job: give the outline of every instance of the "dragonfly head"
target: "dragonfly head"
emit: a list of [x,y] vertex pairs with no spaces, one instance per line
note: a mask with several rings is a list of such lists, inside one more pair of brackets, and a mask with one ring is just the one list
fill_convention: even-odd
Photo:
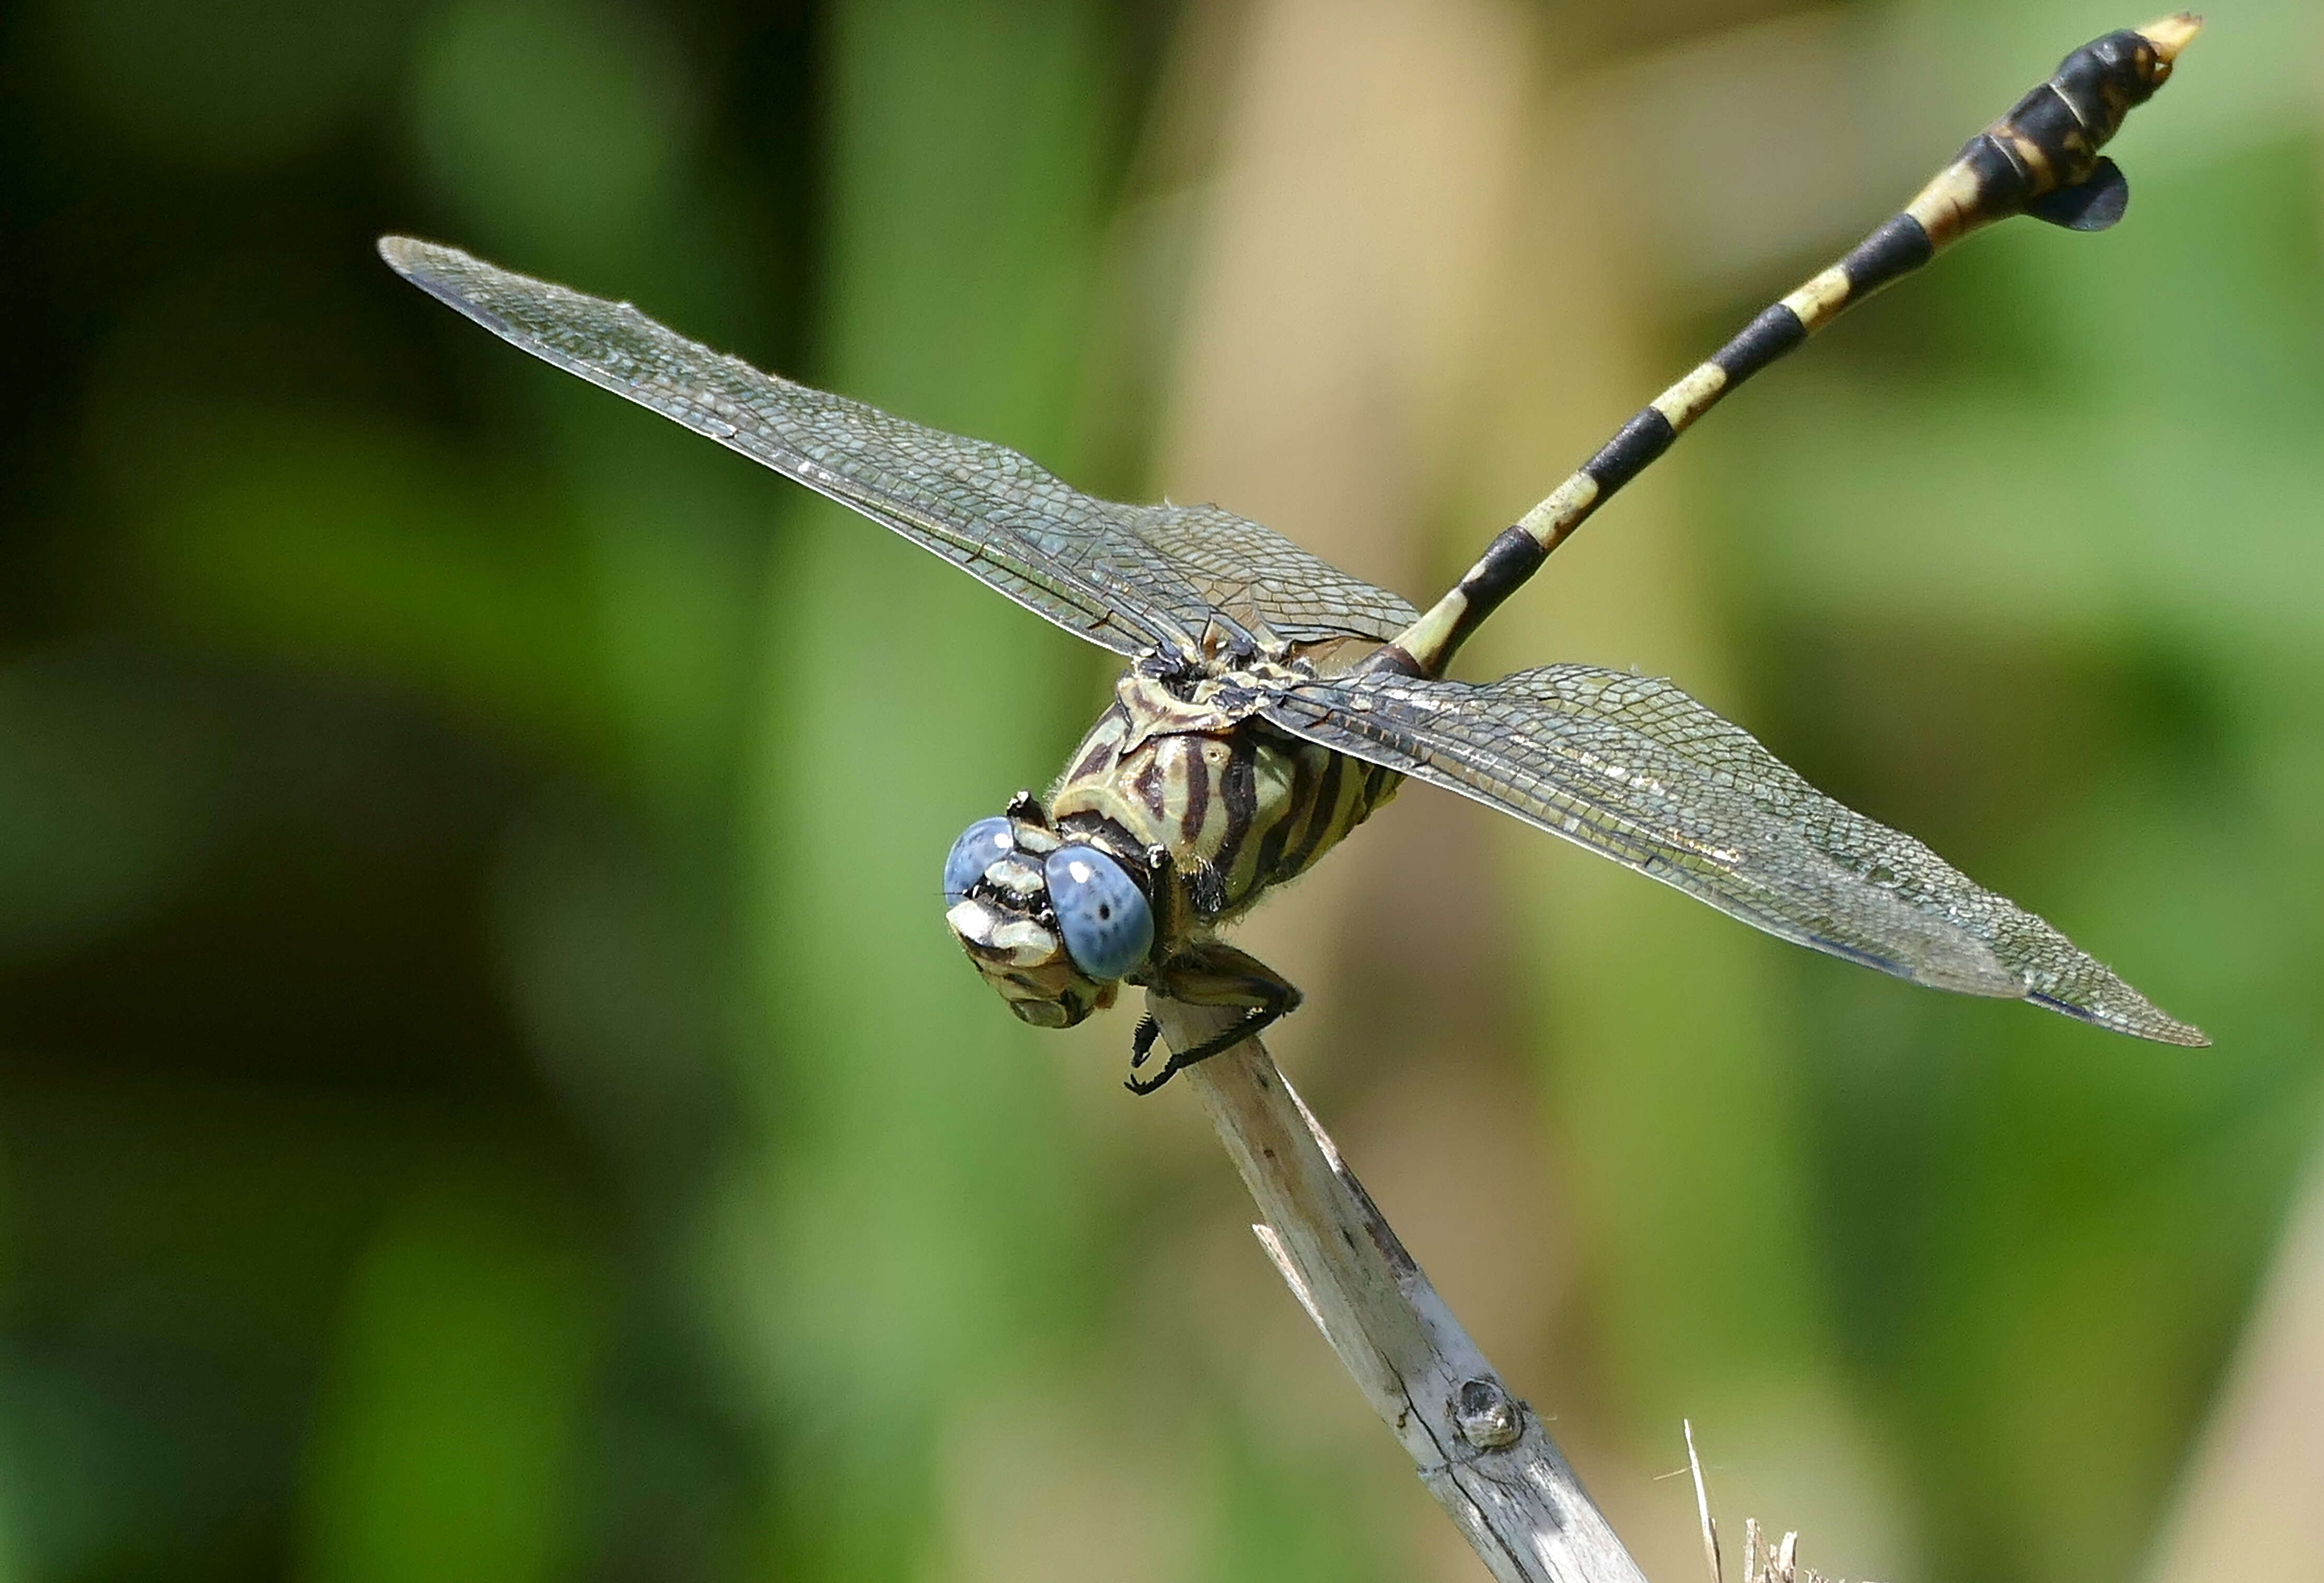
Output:
[[1042,1027],[1069,1027],[1114,1003],[1121,980],[1145,963],[1155,932],[1149,902],[1127,867],[1107,851],[1051,828],[1029,797],[1019,796],[1008,815],[979,819],[955,842],[945,864],[945,920],[978,970],[1021,1020]]

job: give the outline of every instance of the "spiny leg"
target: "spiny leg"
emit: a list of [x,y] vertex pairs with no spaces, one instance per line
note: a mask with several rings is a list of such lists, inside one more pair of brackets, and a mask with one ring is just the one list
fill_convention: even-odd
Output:
[[1158,1091],[1177,1072],[1224,1052],[1263,1031],[1300,1005],[1303,998],[1296,987],[1248,954],[1219,942],[1205,942],[1188,948],[1162,967],[1154,988],[1158,995],[1191,1005],[1237,1007],[1248,1009],[1244,1019],[1187,1052],[1172,1051],[1161,1070],[1149,1079],[1135,1074],[1147,1059],[1161,1030],[1151,1015],[1141,1019],[1133,1036],[1131,1071],[1124,1087],[1141,1096]]
[[1160,1026],[1157,1019],[1150,1013],[1142,1016],[1134,1028],[1130,1065],[1133,1072],[1142,1066],[1160,1035]]
[[1010,800],[1004,809],[1004,816],[1041,829],[1051,828],[1048,815],[1039,801],[1029,789],[1019,789]]
[[1438,676],[1462,643],[1600,505],[1665,451],[1677,437],[1735,386],[1798,346],[1847,308],[1919,267],[1974,229],[2023,212],[2077,230],[2102,229],[2120,217],[2128,190],[2120,170],[2097,152],[2171,74],[2172,62],[2200,26],[2196,17],[2181,14],[2095,40],[2067,56],[2054,75],[1972,141],[1900,211],[1842,258],[1760,313],[1732,340],[1629,419],[1595,455],[1515,525],[1497,537],[1455,586],[1393,641],[1368,657],[1362,668]]
[[[1176,882],[1176,858],[1164,844],[1148,844],[1144,854],[1148,872],[1146,888],[1153,914],[1157,936],[1167,940],[1179,933],[1182,925],[1176,916],[1180,887]],[[1145,1063],[1160,1033],[1159,1025],[1150,1014],[1142,1016],[1134,1029],[1130,1066],[1133,1073]]]
[[[1151,1078],[1139,1078],[1133,1071],[1145,1058],[1146,1052],[1134,1052],[1132,1061],[1133,1075],[1125,1080],[1124,1087],[1141,1097],[1157,1091],[1177,1073],[1260,1034],[1294,1008],[1287,1005],[1252,1009],[1241,1021],[1188,1052],[1172,1051],[1161,1070]],[[1141,1025],[1141,1032],[1150,1026],[1158,1035],[1158,1027],[1149,1017]],[[1148,1040],[1148,1051],[1153,1041]]]

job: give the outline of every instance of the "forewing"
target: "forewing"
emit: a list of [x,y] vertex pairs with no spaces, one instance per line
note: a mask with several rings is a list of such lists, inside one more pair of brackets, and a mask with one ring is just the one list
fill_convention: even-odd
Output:
[[1300,737],[1472,797],[1677,888],[1769,933],[1935,987],[1980,995],[2023,998],[2115,1030],[2181,1045],[2208,1043],[2202,1033],[2167,1016],[2037,916],[1969,879],[1917,841],[1857,814],[1814,789],[1748,734],[1665,681],[1573,664],[1520,672],[1483,686],[1373,674],[1293,686],[1267,710],[1267,719]]
[[1403,601],[1340,572],[1265,528],[1211,507],[1124,506],[1079,493],[1016,451],[912,424],[864,404],[784,380],[680,336],[632,308],[500,269],[453,248],[392,236],[380,242],[382,256],[407,279],[515,345],[764,464],[935,552],[1011,599],[1084,639],[1125,655],[1150,649],[1194,653],[1216,614],[1273,630],[1292,642],[1338,636],[1391,637],[1414,613]]
[[1417,619],[1418,612],[1401,597],[1356,578],[1259,524],[1241,519],[1214,505],[1113,508],[1130,513],[1137,530],[1218,609],[1245,623],[1254,617],[1292,645],[1351,636],[1388,642]]

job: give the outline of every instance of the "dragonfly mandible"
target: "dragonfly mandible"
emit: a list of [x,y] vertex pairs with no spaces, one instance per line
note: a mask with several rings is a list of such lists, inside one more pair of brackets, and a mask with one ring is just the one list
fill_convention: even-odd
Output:
[[1128,1087],[1141,1093],[1261,1030],[1300,1004],[1296,987],[1220,935],[1270,889],[1303,873],[1411,778],[1458,793],[1596,851],[1775,935],[1939,989],[2025,1000],[2121,1033],[2185,1046],[2207,1044],[2040,918],[1972,881],[1921,843],[1822,796],[1746,732],[1662,679],[1557,663],[1471,685],[1443,675],[1460,645],[1582,521],[1729,391],[1858,302],[1982,226],[2021,213],[2077,230],[2105,229],[2123,215],[2128,186],[2100,148],[2166,78],[2200,23],[2181,14],[2086,43],[1851,251],[1777,302],[1634,417],[1540,504],[1493,540],[1455,585],[1425,612],[1216,505],[1119,504],[1082,494],[1013,450],[933,430],[761,371],[683,338],[632,308],[504,271],[449,247],[389,236],[380,252],[407,279],[515,345],[725,445],[926,548],[1028,610],[1130,661],[1112,699],[1049,790],[970,824],[944,863],[947,925],[977,969],[1023,1021],[1062,1028],[1111,1005],[1125,982],[1187,1003],[1242,1009],[1239,1023],[1141,1075],[1158,1035],[1149,1017],[1135,1031]]

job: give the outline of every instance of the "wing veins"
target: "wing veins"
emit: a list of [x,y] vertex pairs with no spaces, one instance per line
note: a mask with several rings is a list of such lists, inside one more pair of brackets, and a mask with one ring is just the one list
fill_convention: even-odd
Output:
[[2203,1043],[2200,1033],[2169,1017],[2041,919],[1969,879],[1917,841],[1849,810],[1811,787],[1748,734],[1664,681],[1568,664],[1521,672],[1482,686],[1386,676],[1349,676],[1287,687],[1267,717],[1291,733],[1467,796],[1665,882],[1772,934],[1939,988],[2028,999],[2118,1030],[2176,1044]]
[[717,442],[917,542],[1044,619],[1124,656],[1156,649],[1193,656],[1227,587],[1291,588],[1254,603],[1259,621],[1302,641],[1391,637],[1415,617],[1406,602],[1333,567],[1267,529],[1212,507],[1129,506],[1082,494],[1017,452],[898,419],[865,404],[786,381],[678,336],[633,308],[515,274],[447,247],[387,237],[381,253],[406,278],[519,348]]

